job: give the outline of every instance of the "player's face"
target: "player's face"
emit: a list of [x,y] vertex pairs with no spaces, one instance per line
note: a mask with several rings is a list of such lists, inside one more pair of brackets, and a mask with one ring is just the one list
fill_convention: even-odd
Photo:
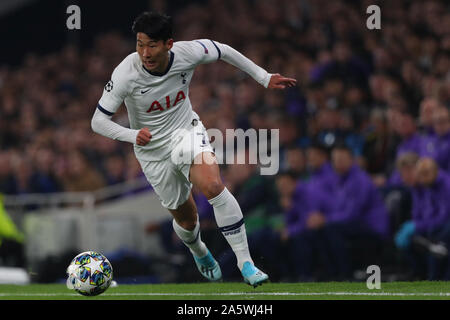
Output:
[[152,72],[163,72],[166,70],[169,60],[169,56],[168,51],[172,48],[173,44],[173,39],[168,39],[167,41],[159,40],[154,40],[148,37],[146,34],[139,32],[137,35],[137,39],[136,50],[139,55],[142,62],[146,69]]

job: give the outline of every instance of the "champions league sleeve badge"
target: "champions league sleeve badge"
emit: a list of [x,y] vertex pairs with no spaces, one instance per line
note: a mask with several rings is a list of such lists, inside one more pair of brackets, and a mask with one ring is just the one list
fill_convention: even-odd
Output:
[[113,88],[113,81],[111,80],[104,86],[106,87],[104,87],[107,92],[110,92]]

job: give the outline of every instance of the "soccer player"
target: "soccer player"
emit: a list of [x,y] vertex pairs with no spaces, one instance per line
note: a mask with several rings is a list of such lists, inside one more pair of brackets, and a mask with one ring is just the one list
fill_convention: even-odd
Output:
[[[174,42],[172,35],[172,20],[169,16],[152,12],[144,12],[135,19],[132,29],[136,37],[136,52],[129,55],[115,68],[110,81],[106,84],[91,122],[93,131],[104,136],[133,144],[135,153],[145,175],[161,202],[162,206],[168,209],[173,216],[173,227],[176,233],[192,253],[198,269],[204,277],[211,281],[221,280],[222,274],[219,265],[201,239],[197,209],[191,193],[192,185],[196,186],[207,198],[213,208],[217,225],[236,255],[238,266],[245,282],[253,286],[257,286],[268,280],[268,275],[255,267],[249,252],[243,215],[239,205],[234,197],[222,183],[217,162],[205,128],[197,115],[193,110],[188,96],[190,83],[196,66],[222,60],[242,70],[266,88],[282,89],[296,85],[296,80],[284,77],[279,74],[270,74],[234,49],[227,45],[208,39]],[[126,106],[131,128],[125,128],[110,119],[123,102]]]

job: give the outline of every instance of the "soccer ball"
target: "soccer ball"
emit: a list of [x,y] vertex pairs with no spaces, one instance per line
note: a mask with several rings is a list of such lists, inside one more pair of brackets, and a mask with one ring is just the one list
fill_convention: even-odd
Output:
[[112,281],[113,275],[113,269],[111,264],[105,256],[95,251],[87,251],[79,254],[72,260],[66,271],[68,277],[66,284],[69,289],[73,289],[79,293],[86,296],[93,296],[101,294],[108,289]]

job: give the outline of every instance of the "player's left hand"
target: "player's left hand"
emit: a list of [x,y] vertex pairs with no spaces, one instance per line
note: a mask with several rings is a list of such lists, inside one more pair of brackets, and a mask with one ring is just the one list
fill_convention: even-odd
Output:
[[272,74],[271,78],[269,82],[268,87],[270,89],[284,89],[286,88],[295,86],[297,84],[297,80],[296,79],[284,77],[277,73],[278,74]]

